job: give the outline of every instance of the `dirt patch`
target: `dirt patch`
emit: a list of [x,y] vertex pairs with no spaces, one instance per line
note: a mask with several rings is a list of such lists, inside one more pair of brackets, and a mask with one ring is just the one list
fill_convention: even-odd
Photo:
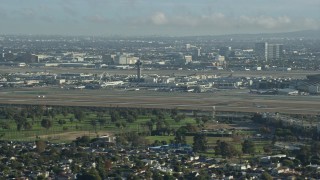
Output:
[[211,130],[224,129],[230,129],[235,128],[227,124],[208,124],[208,122],[205,126],[205,129]]
[[41,139],[55,140],[66,141],[70,141],[74,140],[79,137],[84,136],[90,136],[92,138],[99,136],[110,136],[111,134],[104,131],[91,132],[87,131],[73,131],[73,132],[55,133],[56,134],[43,135],[37,136]]

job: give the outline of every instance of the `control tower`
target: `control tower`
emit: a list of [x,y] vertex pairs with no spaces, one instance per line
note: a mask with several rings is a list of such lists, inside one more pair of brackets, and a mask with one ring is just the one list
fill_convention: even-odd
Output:
[[214,106],[212,106],[212,118],[214,121],[216,114],[216,107]]
[[141,69],[142,63],[139,59],[135,64],[137,68],[137,81],[140,82],[141,80]]

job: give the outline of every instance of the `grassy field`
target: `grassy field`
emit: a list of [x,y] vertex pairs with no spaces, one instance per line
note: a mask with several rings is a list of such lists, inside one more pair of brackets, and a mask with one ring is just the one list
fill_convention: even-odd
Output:
[[[0,134],[4,135],[0,139],[19,141],[34,141],[38,138],[55,142],[69,142],[76,139],[78,137],[86,135],[92,137],[114,134],[121,132],[129,132],[133,131],[138,132],[143,132],[147,130],[147,127],[143,125],[156,116],[151,114],[141,115],[138,116],[137,120],[131,123],[126,122],[126,127],[117,127],[116,124],[111,122],[111,118],[108,112],[104,113],[102,117],[106,120],[106,123],[100,126],[98,120],[99,118],[96,112],[87,111],[89,112],[84,112],[85,116],[81,121],[76,120],[74,114],[69,113],[64,115],[60,114],[56,114],[52,119],[53,124],[48,130],[41,126],[41,120],[44,118],[51,118],[44,116],[41,118],[34,118],[36,119],[27,118],[27,121],[32,123],[32,129],[28,130],[17,130],[15,121],[11,119],[6,119],[0,115],[0,124],[7,123],[9,127],[9,129],[0,128]],[[218,140],[227,142],[235,146],[237,150],[241,151],[241,142],[245,139],[229,137],[207,137],[209,150],[205,155],[214,156],[213,148]],[[194,117],[187,117],[183,120],[179,122],[174,121],[170,116],[170,113],[165,113],[165,120],[171,128],[177,129],[187,124],[197,125]],[[165,141],[169,143],[173,141],[175,137],[172,133],[171,135],[157,136],[146,136],[147,141],[151,144],[157,140],[160,141]],[[254,142],[256,146],[256,153],[258,154],[263,153],[263,147],[271,143],[268,141],[260,141],[256,140]],[[234,132],[242,137],[246,137],[256,134],[255,130],[249,131],[244,131],[238,130]],[[193,136],[186,136],[186,140],[187,144],[192,145],[193,143]],[[232,127],[225,124],[220,124],[219,126],[215,125],[219,130],[222,127]],[[59,120],[64,120],[66,124],[58,124]],[[125,119],[121,118],[119,122],[125,122]],[[92,125],[92,121],[96,121],[96,125]],[[205,126],[212,127],[210,123]],[[156,125],[154,124],[154,129],[156,129]]]
[[[72,122],[70,120],[73,116],[70,115],[66,117],[64,117],[61,115],[57,115],[52,121],[53,123],[51,128],[47,129],[43,128],[41,125],[41,120],[37,119],[33,121],[29,118],[27,118],[28,121],[32,123],[32,129],[28,130],[19,130],[21,131],[16,130],[16,123],[12,120],[4,119],[0,119],[0,122],[8,122],[10,129],[1,129],[0,132],[6,134],[1,138],[3,139],[23,141],[30,141],[35,140],[37,136],[40,137],[45,137],[50,140],[50,139],[54,140],[58,139],[60,133],[60,135],[67,133],[73,133],[81,135],[94,133],[95,129],[89,124],[90,120],[90,119],[94,118],[93,116],[89,116],[86,121],[80,122],[76,121]],[[65,120],[66,124],[61,125],[57,122],[60,120]],[[61,136],[60,140],[61,139],[63,139],[68,136]]]
[[[98,135],[110,134],[121,132],[125,132],[134,131],[139,132],[147,130],[142,126],[154,116],[152,115],[146,115],[144,116],[140,115],[137,120],[132,123],[127,123],[126,121],[126,126],[121,128],[117,127],[115,123],[111,123],[111,118],[108,113],[104,114],[103,118],[106,119],[106,124],[101,125],[99,124],[97,114],[93,113],[86,113],[84,120],[80,121],[74,119],[74,114],[69,114],[66,116],[59,114],[55,116],[52,120],[53,124],[49,129],[45,129],[45,128],[41,126],[41,119],[37,119],[33,120],[31,118],[27,118],[27,121],[32,123],[32,129],[28,130],[22,130],[18,131],[16,128],[16,124],[14,120],[0,118],[0,123],[8,123],[9,129],[0,128],[0,133],[5,135],[1,139],[13,140],[26,141],[31,141],[36,139],[36,137],[45,137],[53,140],[58,139],[67,139],[63,136],[68,136],[68,133],[79,134],[79,136],[88,134],[97,136]],[[188,124],[186,123],[195,124],[194,118],[187,118],[180,122],[176,122],[171,118],[167,115],[164,120],[170,124],[170,128],[174,128],[177,129],[182,126]],[[66,124],[62,124],[62,125],[57,122],[60,120],[64,120]],[[91,124],[93,120],[97,122],[95,126]],[[120,119],[121,123],[125,121],[125,119]],[[45,116],[41,118],[50,118]],[[154,127],[155,130],[155,124]]]

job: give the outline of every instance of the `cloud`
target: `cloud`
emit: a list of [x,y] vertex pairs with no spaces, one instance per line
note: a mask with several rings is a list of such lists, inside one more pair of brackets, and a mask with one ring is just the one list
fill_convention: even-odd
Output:
[[[51,22],[57,27],[62,27],[61,31],[72,29],[78,29],[83,32],[92,33],[99,32],[122,33],[126,35],[143,33],[150,34],[181,35],[247,33],[280,32],[313,29],[320,29],[320,15],[318,12],[320,6],[320,0],[271,0],[267,2],[252,0],[240,0],[236,2],[233,0],[201,0],[197,1],[187,0],[181,1],[163,0],[159,1],[143,0],[58,0],[54,1],[34,0],[0,0],[0,16],[0,20],[4,25],[17,24],[16,27],[23,27],[23,24],[27,24],[31,27],[44,26],[49,26],[47,22]],[[39,28],[35,31],[42,32],[43,28]],[[102,25],[108,25],[108,28],[101,28]],[[24,32],[24,28],[15,28],[23,30]],[[53,31],[59,28],[52,28]],[[77,27],[87,27],[82,29]],[[3,31],[0,27],[0,32]]]
[[308,27],[310,29],[320,29],[320,20],[316,20],[311,18],[304,18],[301,23],[301,26],[306,27]]
[[250,29],[250,28],[255,29],[260,29],[270,31],[289,31],[314,29],[318,29],[320,26],[320,21],[312,18],[294,18],[294,19],[287,16],[272,17],[262,16],[257,17],[241,16],[238,20],[237,24],[243,28]]
[[246,33],[275,32],[291,31],[311,29],[316,29],[320,28],[320,21],[312,18],[292,18],[288,16],[250,16],[246,15],[236,16],[229,16],[223,13],[215,13],[198,15],[196,14],[191,14],[191,13],[182,15],[178,14],[170,14],[163,12],[158,12],[153,14],[148,17],[142,18],[136,18],[135,20],[131,20],[131,24],[132,24],[138,27],[147,27],[156,29],[161,27],[167,30],[171,29],[176,31],[176,32],[180,31],[181,33],[189,31],[198,32],[205,32],[205,33],[209,32],[221,34],[226,33]]
[[7,11],[4,9],[0,7],[0,16],[1,18],[6,17],[7,17]]
[[163,25],[167,23],[168,21],[165,14],[161,12],[158,12],[154,14],[151,16],[151,22],[156,25]]
[[105,17],[98,14],[91,16],[86,16],[85,19],[86,20],[89,22],[93,23],[97,23],[101,24],[109,22],[109,21],[110,20]]
[[109,0],[85,0],[85,2],[87,5],[88,6],[91,8],[98,9],[102,7],[107,7],[108,3],[109,5]]
[[292,23],[294,23],[290,18],[286,16],[274,17],[272,17],[262,16],[258,17],[240,16],[239,20],[239,24],[254,26],[259,27],[270,29],[274,29],[282,27],[291,26]]
[[38,8],[39,11],[47,12],[52,10],[49,6],[45,5],[41,4],[43,5],[39,5]]
[[209,26],[216,23],[222,23],[226,20],[226,16],[225,15],[221,13],[217,13],[209,15],[202,15],[202,16],[187,14],[189,15],[173,15],[169,16],[162,12],[157,12],[150,17],[150,21],[144,20],[140,20],[135,22],[149,23],[150,22],[154,25],[164,26],[183,27],[207,26],[209,25]]
[[36,15],[36,11],[34,9],[30,8],[24,8],[20,11],[20,15],[26,18],[34,18]]
[[41,20],[45,22],[50,23],[54,22],[54,18],[51,16],[50,16],[44,15],[46,16],[41,16],[40,19]]
[[67,6],[63,6],[62,9],[64,13],[70,16],[75,16],[79,13],[76,11],[72,8]]

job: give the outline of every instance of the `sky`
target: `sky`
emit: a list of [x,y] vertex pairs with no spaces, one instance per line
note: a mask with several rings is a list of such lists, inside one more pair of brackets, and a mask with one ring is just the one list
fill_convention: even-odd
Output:
[[152,35],[169,36],[186,36],[209,35],[261,33],[287,32],[305,30],[318,30],[320,27],[320,0],[0,0],[0,34],[31,34],[66,35],[86,35],[113,36],[117,35],[124,36],[148,36]]

